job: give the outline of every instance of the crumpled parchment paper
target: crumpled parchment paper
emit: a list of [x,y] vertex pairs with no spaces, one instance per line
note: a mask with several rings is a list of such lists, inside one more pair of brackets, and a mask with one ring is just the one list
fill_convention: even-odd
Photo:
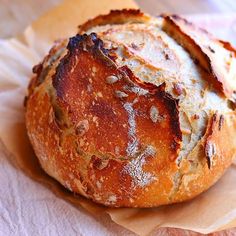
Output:
[[[11,232],[17,232],[23,235],[30,235],[35,234],[35,230],[40,228],[45,235],[50,235],[52,224],[62,230],[58,234],[73,233],[83,235],[86,230],[100,231],[95,223],[89,224],[81,218],[81,222],[87,226],[85,231],[81,233],[81,227],[78,226],[75,211],[81,211],[86,216],[82,209],[83,208],[95,215],[100,215],[108,214],[114,222],[140,235],[146,235],[159,227],[170,227],[187,229],[203,233],[208,233],[236,226],[236,163],[232,165],[218,183],[207,191],[189,202],[149,209],[117,209],[107,208],[96,204],[80,196],[75,196],[43,172],[33,152],[27,137],[24,121],[24,114],[23,101],[31,74],[31,68],[41,60],[52,44],[55,39],[73,35],[76,31],[76,26],[87,19],[100,13],[104,13],[113,8],[137,7],[131,0],[125,2],[120,0],[113,1],[103,0],[98,4],[91,0],[82,1],[76,0],[69,0],[60,5],[42,17],[25,30],[24,34],[17,38],[6,40],[0,40],[0,131],[1,149],[10,161],[20,172],[0,159],[0,176],[1,182],[0,199],[0,218],[8,227]],[[77,208],[72,208],[68,211],[57,212],[57,217],[50,211],[57,203],[57,208],[66,204],[62,199],[71,203]],[[194,16],[191,20],[208,27],[214,23],[210,16]],[[59,197],[55,198],[50,191],[24,177],[21,173],[24,173],[48,188]],[[31,228],[26,229],[23,222],[26,217],[28,221],[32,220]],[[14,195],[12,204],[4,204],[10,195]],[[230,16],[225,23],[229,28],[233,21]],[[22,204],[24,200],[28,202],[27,207],[22,209]],[[235,35],[228,35],[229,39],[236,40]],[[33,213],[38,215],[38,219],[33,217]],[[40,209],[50,209],[45,212]],[[6,209],[6,205],[11,209]]]

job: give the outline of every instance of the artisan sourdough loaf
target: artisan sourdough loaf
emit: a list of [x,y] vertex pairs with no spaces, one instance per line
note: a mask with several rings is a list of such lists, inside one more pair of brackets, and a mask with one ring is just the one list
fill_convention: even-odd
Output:
[[163,15],[155,18],[144,14],[138,10],[122,10],[99,16],[80,26],[77,35],[69,39],[58,41],[42,62],[33,69],[34,75],[29,86],[29,93],[26,100],[26,126],[31,143],[42,167],[45,171],[72,192],[80,194],[98,203],[114,207],[150,207],[184,201],[192,198],[204,191],[216,182],[230,165],[236,152],[236,117],[235,113],[236,69],[236,51],[229,43],[217,40],[205,31],[175,15]]

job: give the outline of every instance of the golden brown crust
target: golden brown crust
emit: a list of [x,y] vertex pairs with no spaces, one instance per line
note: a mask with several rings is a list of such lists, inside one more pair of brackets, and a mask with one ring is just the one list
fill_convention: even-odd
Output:
[[123,10],[112,10],[109,14],[105,15],[100,15],[94,18],[89,20],[83,24],[79,26],[79,33],[81,34],[87,31],[93,27],[95,26],[99,26],[109,24],[122,24],[130,22],[135,23],[143,23],[147,22],[150,18],[150,17],[141,12],[139,9],[125,9]]
[[[213,168],[217,163],[217,158],[221,159],[221,168],[230,164],[229,160],[231,160],[226,156],[232,156],[236,149],[235,142],[235,137],[234,133],[235,129],[234,119],[234,113],[226,115],[226,121],[224,115],[220,114],[222,115],[216,113],[212,117],[209,123],[209,126],[206,132],[206,138],[204,146],[204,149],[207,160],[207,162],[209,169]],[[225,140],[229,140],[230,144],[231,142],[232,148],[225,144]]]
[[[84,194],[98,202],[105,204],[117,206],[130,206],[134,205],[145,206],[151,205],[153,203],[144,201],[150,193],[146,190],[145,195],[140,188],[153,179],[154,185],[163,185],[154,181],[158,174],[157,170],[165,169],[169,166],[176,166],[174,161],[178,155],[181,139],[181,133],[178,118],[178,102],[163,90],[163,86],[159,87],[149,84],[145,84],[135,78],[127,68],[118,68],[110,62],[109,53],[102,46],[102,42],[94,36],[83,35],[72,38],[68,46],[68,52],[57,68],[53,81],[57,96],[56,101],[49,105],[50,99],[46,92],[43,96],[45,101],[40,105],[45,111],[32,111],[40,106],[36,103],[42,99],[36,98],[39,94],[32,95],[27,108],[27,120],[28,128],[32,142],[38,156],[56,156],[57,162],[51,157],[52,164],[60,173],[61,182],[68,183],[71,173],[78,179],[83,179]],[[130,161],[134,158],[140,158],[149,146],[155,151],[145,154],[147,159],[145,165],[147,173],[153,173],[145,181],[140,179],[133,180],[127,172],[133,170],[128,167]],[[124,105],[132,106],[136,113],[136,133],[129,137],[129,111],[124,110]],[[125,90],[127,97],[117,97],[115,92],[124,90],[125,86],[145,89],[147,94],[140,96],[130,90]],[[46,116],[43,122],[43,134],[29,127],[35,124],[38,120],[42,121],[41,113]],[[44,147],[44,155],[38,149],[39,142],[31,137],[41,137],[44,133],[43,142],[48,144],[48,148]],[[75,161],[68,159],[67,152],[76,157],[76,167],[79,163],[85,167],[87,173],[80,173],[81,169],[72,166]],[[137,151],[131,149],[127,152],[127,143],[132,142],[135,135],[138,142]],[[121,78],[115,84],[107,84],[105,79],[114,76]],[[162,116],[151,119],[150,114],[151,108],[157,109]],[[105,192],[114,194],[116,202],[109,202],[110,196],[103,196]],[[85,93],[89,85],[93,86],[91,93],[96,94],[95,97]],[[46,164],[41,160],[42,166],[52,175],[47,166],[50,161]],[[55,146],[57,138],[59,147],[61,154]],[[167,179],[162,183],[166,184],[167,180],[171,175],[161,177]],[[103,182],[97,188],[97,183],[102,178]],[[82,192],[75,187],[71,187],[75,192]],[[61,137],[62,133],[67,131],[68,135]],[[157,121],[156,118],[160,119],[161,127]],[[51,151],[47,154],[47,150],[50,146]],[[162,153],[158,158],[155,153]],[[138,186],[132,185],[136,180]],[[171,188],[171,180],[169,180],[169,188]],[[71,140],[68,146],[67,139]],[[34,118],[36,113],[40,116]],[[69,185],[74,186],[72,181]],[[92,79],[91,84],[88,78]],[[58,114],[57,109],[61,109]],[[157,145],[161,142],[162,146]]]
[[[186,137],[195,138],[192,130],[183,130],[183,112],[187,108],[183,104],[183,99],[189,99],[185,96],[189,92],[184,81],[173,82],[173,94],[169,92],[170,80],[158,86],[153,83],[148,83],[136,75],[133,67],[120,63],[117,47],[106,48],[102,39],[98,38],[95,33],[73,36],[65,48],[66,40],[50,52],[40,67],[35,69],[36,74],[29,87],[29,96],[26,106],[26,124],[30,140],[44,170],[71,191],[82,195],[104,205],[115,207],[150,207],[184,201],[190,199],[204,191],[216,182],[230,164],[236,152],[236,119],[235,112],[229,109],[216,107],[209,109],[204,104],[209,88],[205,86],[202,101],[193,101],[200,104],[206,115],[206,120],[201,113],[195,113],[190,123],[203,120],[199,125],[201,130],[192,148],[180,159],[180,154],[188,143]],[[122,24],[126,22],[143,22],[146,16],[139,12],[126,10],[122,12],[114,10],[109,16],[100,16],[93,21],[91,20],[82,27],[85,31],[97,25],[109,24]],[[54,55],[58,55],[56,60],[49,63]],[[224,47],[233,50],[226,42]],[[195,124],[191,129],[198,129]],[[125,57],[131,57],[132,53]]]
[[231,164],[236,152],[236,140],[235,136],[236,128],[236,123],[235,112],[231,112],[233,113],[223,115],[216,113],[211,116],[209,120],[205,134],[196,146],[192,151],[188,158],[183,160],[181,164],[180,174],[180,180],[178,184],[178,190],[173,196],[173,201],[182,201],[188,195],[190,199],[196,196],[200,193],[206,190],[218,180]]
[[[53,46],[50,50],[47,56],[38,64],[34,66],[32,70],[34,74],[28,86],[28,95],[29,97],[32,92],[33,94],[34,89],[44,82],[45,79],[50,72],[52,68],[52,66],[63,54],[65,50],[66,42],[68,41],[64,40],[57,40]],[[25,99],[25,106],[27,101],[27,96]]]

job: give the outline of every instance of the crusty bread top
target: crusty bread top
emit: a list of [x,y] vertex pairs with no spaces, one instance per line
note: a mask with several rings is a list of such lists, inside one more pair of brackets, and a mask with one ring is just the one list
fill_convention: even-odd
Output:
[[[182,18],[176,15],[166,15],[164,14],[160,16],[164,21],[159,26],[165,31],[187,50],[196,61],[200,63],[205,70],[211,73],[214,78],[211,82],[227,96],[227,97],[232,98],[233,94],[236,89],[236,85],[235,81],[236,75],[235,63],[236,51],[229,42],[225,42],[221,40],[217,40],[206,31],[197,27],[193,24]],[[132,10],[128,10],[118,11],[120,10],[113,11],[108,15],[102,15],[90,20],[79,27],[79,32],[84,33],[97,26],[118,24],[137,23],[142,23],[147,24],[153,22],[155,19],[139,11],[141,10]]]
[[[188,154],[192,149],[205,131],[206,122],[211,112],[218,110],[222,112],[230,111],[227,106],[227,102],[224,98],[224,94],[227,98],[232,99],[232,90],[229,95],[227,87],[230,87],[231,79],[225,74],[221,76],[222,83],[219,82],[210,64],[208,69],[204,65],[205,59],[200,57],[197,52],[201,53],[201,47],[205,48],[201,43],[205,45],[205,41],[201,42],[199,38],[208,37],[209,47],[221,42],[214,39],[203,30],[198,30],[191,24],[179,17],[163,15],[156,18],[149,17],[136,10],[122,12],[126,15],[127,21],[120,24],[120,16],[117,11],[105,17],[100,16],[80,27],[80,33],[86,33],[95,32],[104,42],[106,47],[113,49],[117,46],[116,53],[119,55],[115,62],[122,66],[127,66],[131,69],[135,76],[146,82],[152,83],[156,85],[166,84],[166,89],[174,98],[179,100],[180,124],[184,143],[180,153],[179,152],[180,159]],[[232,50],[228,50],[219,45],[216,50],[220,49],[219,53],[223,52],[226,56],[231,55]],[[196,39],[190,37],[187,33],[191,33],[195,31],[200,31],[196,33]],[[181,39],[184,26],[189,28]],[[173,26],[172,18],[176,20],[174,30],[169,29]],[[224,68],[221,62],[217,68]],[[196,113],[199,119],[193,119]],[[233,65],[236,60],[234,59],[231,64]],[[199,60],[199,66],[195,63]],[[183,23],[180,26],[176,23]],[[133,17],[136,20],[132,21]]]
[[[234,145],[235,121],[235,112],[229,101],[234,102],[234,85],[231,85],[234,78],[235,52],[231,45],[216,40],[204,31],[195,29],[190,23],[178,17],[165,15],[155,18],[150,17],[137,10],[113,11],[105,16],[100,16],[80,26],[78,35],[62,42],[52,49],[41,65],[35,68],[36,77],[32,81],[30,87],[30,107],[36,111],[28,114],[28,125],[29,135],[40,158],[44,142],[50,143],[54,147],[53,156],[59,155],[58,159],[41,160],[42,167],[63,184],[68,183],[68,171],[74,170],[78,176],[71,190],[78,188],[82,194],[104,204],[116,206],[151,206],[184,200],[199,193],[215,182],[230,163],[235,151]],[[42,123],[47,131],[35,130],[37,109],[37,95],[49,112],[44,117],[45,123],[55,119],[53,126]],[[227,137],[227,133],[231,137],[230,144],[224,147],[219,136]],[[44,141],[39,144],[38,131]],[[73,154],[73,160],[67,157],[67,152]],[[54,144],[59,140],[59,148]],[[113,186],[113,182],[118,186]]]

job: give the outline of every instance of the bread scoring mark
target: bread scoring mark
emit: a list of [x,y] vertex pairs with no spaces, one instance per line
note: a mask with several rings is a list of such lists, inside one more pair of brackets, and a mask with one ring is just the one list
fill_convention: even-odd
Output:
[[[214,114],[213,114],[209,122],[208,127],[206,131],[206,140],[204,148],[204,151],[206,156],[208,168],[209,168],[210,170],[214,163],[214,158],[220,153],[217,153],[217,147],[214,140],[214,136],[217,135],[216,133],[221,131],[223,124],[222,118],[223,116],[216,113]],[[220,136],[220,133],[219,134]]]
[[30,86],[32,86],[36,87],[43,83],[45,79],[57,60],[62,56],[66,49],[65,45],[65,41],[59,41],[55,43],[55,44],[50,50],[48,54],[41,63],[33,67],[32,71],[37,75],[37,79],[33,81],[35,83],[33,84],[30,83]]
[[156,180],[156,177],[151,174],[151,173],[143,171],[143,165],[145,164],[146,160],[147,157],[151,156],[153,157],[156,153],[156,151],[154,147],[150,145],[148,146],[147,146],[143,152],[142,152],[136,157],[129,162],[124,168],[124,172],[128,174],[132,177],[132,187],[144,187],[149,184],[155,180]]
[[[203,69],[209,74],[207,82],[210,82],[214,87],[217,90],[221,93],[227,98],[231,99],[236,86],[233,82],[233,78],[236,74],[229,68],[233,67],[232,59],[236,59],[231,57],[236,51],[230,44],[226,46],[222,41],[214,39],[210,34],[203,30],[196,27],[184,19],[178,16],[174,15],[164,15],[164,24],[162,29],[178,42],[178,43],[188,51],[191,56],[200,66]],[[219,66],[220,62],[223,66]],[[214,49],[211,47],[214,46]]]
[[128,120],[129,128],[128,132],[129,136],[129,140],[128,145],[126,149],[126,152],[128,156],[133,156],[137,153],[138,149],[138,141],[136,135],[136,128],[135,113],[136,113],[133,107],[133,103],[130,103],[128,102],[123,105],[128,115]]
[[[160,86],[161,91],[158,95],[158,98],[164,100],[168,109],[170,116],[172,120],[171,123],[171,127],[175,135],[174,140],[175,138],[176,143],[178,143],[178,145],[176,145],[176,149],[177,151],[180,147],[180,144],[182,140],[182,133],[180,128],[179,115],[179,100],[172,97],[171,94],[165,92],[164,87],[165,89],[165,84]],[[166,117],[164,116],[162,116],[162,119]]]

